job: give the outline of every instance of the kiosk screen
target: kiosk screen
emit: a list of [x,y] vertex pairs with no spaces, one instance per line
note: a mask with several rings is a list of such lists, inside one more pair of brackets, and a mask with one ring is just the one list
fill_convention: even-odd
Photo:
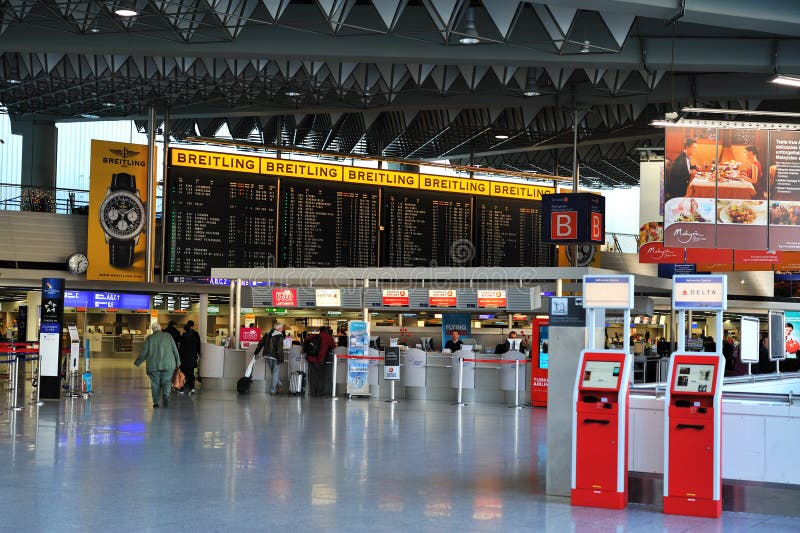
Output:
[[539,369],[548,369],[549,359],[549,326],[545,326],[539,325]]
[[617,389],[619,380],[620,370],[620,363],[615,361],[586,361],[584,368],[584,372],[582,382],[582,388],[597,389]]
[[709,393],[713,391],[714,369],[714,365],[688,364],[679,364],[676,371],[675,380],[673,384],[673,390],[677,392],[686,392]]

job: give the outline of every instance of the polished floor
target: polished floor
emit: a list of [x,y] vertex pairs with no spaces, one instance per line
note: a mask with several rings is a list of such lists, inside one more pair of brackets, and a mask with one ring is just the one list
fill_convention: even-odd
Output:
[[665,516],[655,506],[632,504],[623,512],[571,507],[566,500],[544,496],[545,410],[535,409],[516,410],[497,405],[455,407],[443,402],[400,402],[272,397],[257,393],[241,398],[233,392],[201,391],[192,398],[173,396],[168,409],[152,410],[148,381],[143,371],[122,360],[95,360],[95,395],[90,399],[69,399],[0,413],[0,530],[7,531],[365,531],[613,531],[763,531],[772,533],[800,531],[800,518],[726,512],[720,520]]

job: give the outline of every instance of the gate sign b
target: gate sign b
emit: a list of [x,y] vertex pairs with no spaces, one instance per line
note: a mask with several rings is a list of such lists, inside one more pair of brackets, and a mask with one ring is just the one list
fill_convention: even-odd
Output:
[[562,244],[588,243],[601,244],[605,242],[604,218],[605,212],[605,197],[589,193],[564,193],[556,194],[542,195],[542,241],[547,243]]

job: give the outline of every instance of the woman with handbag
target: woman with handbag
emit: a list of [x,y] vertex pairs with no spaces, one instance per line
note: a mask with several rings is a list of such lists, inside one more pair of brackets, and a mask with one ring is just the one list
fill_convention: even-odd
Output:
[[151,326],[152,334],[145,339],[141,352],[133,364],[138,367],[146,361],[146,370],[151,382],[151,389],[154,408],[159,408],[159,401],[163,400],[163,406],[167,408],[173,377],[181,378],[182,376],[173,376],[176,372],[181,373],[177,367],[181,364],[179,354],[171,334],[161,331],[160,323],[154,322]]

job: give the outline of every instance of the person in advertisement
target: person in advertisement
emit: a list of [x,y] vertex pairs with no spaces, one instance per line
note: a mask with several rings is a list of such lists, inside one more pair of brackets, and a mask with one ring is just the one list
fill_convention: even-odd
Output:
[[181,363],[180,366],[181,372],[186,376],[186,382],[184,388],[179,391],[182,396],[187,389],[189,395],[195,394],[195,371],[200,353],[200,347],[201,341],[198,332],[193,329],[194,325],[193,321],[189,320],[184,327],[184,332],[181,337],[179,350]]
[[150,379],[153,404],[153,409],[158,408],[163,401],[163,407],[167,407],[171,389],[173,372],[180,364],[180,357],[175,343],[169,334],[161,330],[161,325],[155,322],[151,325],[152,334],[147,337],[143,344],[141,353],[133,363],[138,367],[146,361],[146,373]]
[[742,173],[743,179],[753,184],[754,190],[757,191],[756,198],[767,198],[767,190],[764,184],[762,166],[758,159],[758,149],[755,145],[750,145],[745,147],[745,162],[747,166],[746,170]]
[[781,365],[781,371],[794,372],[800,369],[798,357],[798,353],[800,350],[800,344],[794,335],[794,327],[792,322],[786,322],[784,328],[785,346],[786,358]]
[[454,329],[451,333],[451,339],[448,340],[444,348],[450,350],[451,352],[455,352],[461,349],[463,342],[459,339],[460,335],[458,331]]
[[696,147],[696,140],[692,138],[686,138],[684,142],[684,146],[683,150],[675,159],[672,163],[669,172],[669,176],[667,188],[668,198],[669,199],[685,196],[690,182],[697,172],[697,167],[691,164],[691,158],[695,155]]
[[257,355],[263,351],[272,375],[270,393],[273,396],[279,393],[283,388],[279,376],[280,367],[284,359],[283,345],[284,335],[284,325],[276,323],[262,338],[259,342],[254,353]]

